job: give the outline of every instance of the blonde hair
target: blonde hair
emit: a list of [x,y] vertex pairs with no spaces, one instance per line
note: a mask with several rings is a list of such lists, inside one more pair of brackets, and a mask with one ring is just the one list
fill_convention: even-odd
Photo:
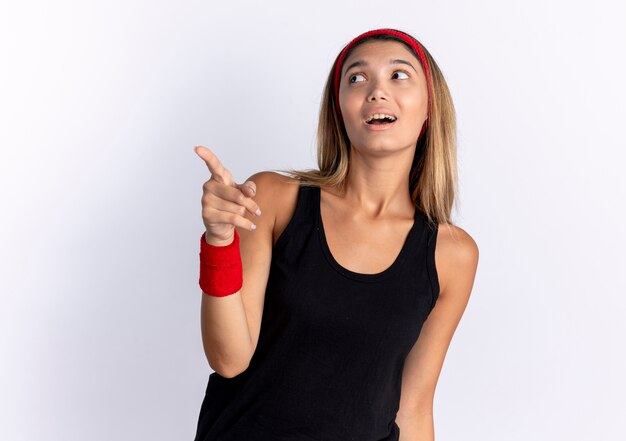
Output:
[[[430,69],[432,83],[428,91],[431,102],[429,111],[427,128],[416,144],[416,152],[410,172],[409,181],[409,190],[412,200],[432,224],[444,223],[454,225],[451,219],[451,211],[456,197],[458,177],[457,172],[456,115],[452,98],[443,74],[431,54],[419,43],[424,50]],[[344,188],[350,164],[349,158],[350,144],[342,118],[338,115],[335,105],[333,87],[333,74],[337,61],[336,59],[326,80],[320,109],[317,136],[317,159],[318,169],[295,170],[291,169],[274,171],[285,173],[298,180],[300,185]],[[419,59],[413,50],[401,40],[391,35],[378,35],[365,38],[352,47],[350,51],[362,43],[373,39],[394,40],[402,43]]]

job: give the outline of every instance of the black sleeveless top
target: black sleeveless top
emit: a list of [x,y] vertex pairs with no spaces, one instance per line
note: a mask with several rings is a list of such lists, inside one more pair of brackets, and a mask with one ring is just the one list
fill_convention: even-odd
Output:
[[247,370],[232,378],[225,378],[216,373],[210,375],[200,411],[195,441],[390,441],[399,439],[399,429],[395,421],[399,405],[403,365],[438,297],[439,287],[434,258],[437,227],[427,223],[426,216],[416,207],[413,225],[396,260],[384,271],[374,274],[357,273],[341,266],[333,257],[327,244],[320,213],[320,187],[300,186],[294,214],[274,246],[258,343]]

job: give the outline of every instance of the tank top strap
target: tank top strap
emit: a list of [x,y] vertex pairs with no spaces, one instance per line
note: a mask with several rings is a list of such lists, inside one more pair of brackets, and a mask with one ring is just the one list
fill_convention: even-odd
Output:
[[440,292],[440,288],[437,270],[436,271],[435,256],[435,252],[439,226],[439,224],[431,225],[426,222],[426,217],[422,214],[427,225],[427,240],[426,253],[427,269],[432,295],[432,302],[430,308],[432,310],[438,298]]
[[278,254],[283,254],[285,247],[294,245],[294,241],[299,242],[308,235],[306,233],[312,230],[314,226],[313,224],[315,212],[315,197],[314,193],[317,187],[299,184],[296,205],[294,213],[274,245],[273,249],[273,253]]

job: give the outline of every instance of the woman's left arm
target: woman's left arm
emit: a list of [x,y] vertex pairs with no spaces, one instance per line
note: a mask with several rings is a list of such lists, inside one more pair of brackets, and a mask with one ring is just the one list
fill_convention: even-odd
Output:
[[435,261],[440,289],[440,293],[435,306],[424,323],[417,341],[407,356],[403,370],[400,406],[396,418],[396,423],[400,429],[400,441],[434,441],[433,404],[435,388],[441,371],[446,353],[454,333],[467,305],[473,285],[477,268],[479,254],[477,245],[470,235],[459,227],[440,224],[438,231],[435,253]]

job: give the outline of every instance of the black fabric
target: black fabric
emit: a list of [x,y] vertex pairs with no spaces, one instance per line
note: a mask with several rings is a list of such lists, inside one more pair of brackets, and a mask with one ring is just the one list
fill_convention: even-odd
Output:
[[399,429],[395,421],[400,399],[402,371],[405,359],[418,337],[423,324],[437,300],[439,289],[434,259],[437,226],[429,226],[423,213],[416,208],[413,225],[396,260],[385,271],[375,274],[357,273],[344,268],[333,258],[326,241],[320,214],[320,191],[319,187],[301,186],[294,215],[274,246],[258,344],[248,369],[235,377],[227,379],[214,372],[210,375],[199,417],[195,441],[390,441],[399,439]]

